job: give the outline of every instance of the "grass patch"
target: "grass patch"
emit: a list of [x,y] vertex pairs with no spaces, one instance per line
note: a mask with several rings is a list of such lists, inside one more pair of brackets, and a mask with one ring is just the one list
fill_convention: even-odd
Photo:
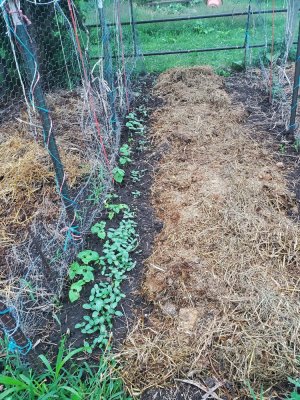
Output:
[[43,372],[37,372],[23,365],[17,355],[10,355],[1,360],[2,373],[0,376],[0,384],[4,386],[0,392],[0,399],[15,400],[19,400],[23,399],[30,400],[44,399],[77,400],[102,400],[106,399],[123,400],[130,400],[131,398],[127,396],[124,390],[122,380],[118,378],[116,369],[114,363],[105,355],[101,356],[98,365],[92,367],[85,363],[79,365],[74,360],[84,349],[79,349],[71,350],[65,348],[65,338],[60,343],[57,355],[53,363],[43,355],[38,356]]
[[[136,26],[138,37],[138,47],[142,53],[161,51],[191,49],[236,46],[243,46],[245,39],[245,31],[247,20],[247,15],[235,17],[220,18],[139,25]],[[234,62],[238,64],[244,62],[244,50],[210,52],[174,55],[149,56],[138,61],[137,71],[160,72],[172,67],[209,64],[216,68],[230,67]],[[135,20],[148,20],[161,18],[211,14],[229,12],[247,11],[249,1],[245,0],[237,2],[228,0],[220,9],[210,9],[202,2],[195,2],[188,6],[177,4],[153,8],[140,3],[134,3]],[[272,43],[272,14],[260,14],[252,16],[250,21],[249,40],[250,45]],[[275,32],[274,37],[275,43],[282,43],[284,36],[286,14],[276,13],[274,18],[275,24]],[[132,35],[130,26],[123,26],[124,47],[127,53],[132,53]],[[92,30],[92,42],[91,55],[96,57],[99,53],[99,36],[96,30]],[[249,61],[254,64],[265,49],[252,49],[249,53]],[[121,3],[121,15],[123,21],[129,21],[129,10],[127,0]],[[112,3],[108,0],[105,5],[108,22],[114,21],[114,13]],[[252,4],[252,10],[271,10],[272,4],[266,1],[260,5],[256,2]],[[97,23],[97,16],[86,8],[86,18],[88,23]],[[276,1],[276,8],[284,8],[284,1]]]

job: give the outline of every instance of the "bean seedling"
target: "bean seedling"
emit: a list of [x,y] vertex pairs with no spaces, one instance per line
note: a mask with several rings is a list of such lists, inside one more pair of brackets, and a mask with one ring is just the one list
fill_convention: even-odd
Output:
[[114,180],[118,183],[122,183],[125,175],[125,171],[122,169],[118,167],[115,167],[112,172],[113,172],[113,176]]
[[70,265],[68,273],[69,273],[69,278],[72,280],[78,276],[82,277],[80,279],[72,284],[69,290],[69,298],[71,302],[73,302],[79,299],[81,290],[85,284],[94,280],[94,273],[93,275],[94,268],[88,264],[93,263],[98,263],[100,258],[98,253],[94,251],[89,250],[85,250],[80,252],[77,257],[82,261],[84,265],[77,262],[74,262]]
[[131,152],[131,150],[128,144],[123,144],[125,145],[122,145],[119,151],[121,156],[119,159],[119,161],[121,165],[125,165],[131,162],[132,161],[129,156],[130,156]]

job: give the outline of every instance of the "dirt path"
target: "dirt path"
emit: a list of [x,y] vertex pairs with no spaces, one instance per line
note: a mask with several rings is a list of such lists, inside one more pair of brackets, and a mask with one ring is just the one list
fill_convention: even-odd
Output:
[[254,388],[270,388],[269,395],[276,385],[297,374],[297,355],[300,349],[299,330],[300,293],[299,268],[300,232],[299,225],[286,215],[297,213],[295,197],[289,190],[282,163],[276,161],[265,143],[255,141],[245,121],[247,115],[243,108],[232,104],[232,100],[224,89],[223,80],[206,67],[186,69],[173,69],[161,75],[154,90],[155,95],[163,99],[164,105],[152,115],[151,129],[155,146],[166,149],[154,179],[152,199],[157,215],[164,222],[164,228],[156,238],[152,256],[147,261],[143,292],[147,301],[154,304],[150,315],[142,316],[127,340],[124,351],[124,377],[129,387],[135,392],[172,382],[177,378],[202,382],[208,379],[221,386],[216,392],[229,398],[241,398],[244,394],[243,385],[248,379]]

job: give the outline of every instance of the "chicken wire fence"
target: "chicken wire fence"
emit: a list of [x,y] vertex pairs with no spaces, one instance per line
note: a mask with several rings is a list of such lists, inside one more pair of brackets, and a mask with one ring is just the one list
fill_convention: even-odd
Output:
[[[101,2],[94,3],[94,12],[102,23],[93,41],[99,50],[97,62],[92,65],[89,58],[90,36],[84,24],[84,18],[75,0],[32,1],[5,0],[1,2],[0,36],[0,146],[1,157],[0,176],[0,231],[2,271],[0,291],[1,299],[6,306],[0,310],[0,316],[13,313],[16,323],[15,327],[2,326],[14,348],[19,345],[14,340],[13,335],[20,326],[27,336],[35,336],[41,327],[45,328],[45,320],[53,308],[54,301],[61,292],[68,265],[81,245],[83,237],[101,210],[106,194],[112,187],[114,167],[120,140],[120,120],[129,109],[130,99],[130,75],[135,62],[133,58],[125,59],[124,54],[131,45],[130,41],[125,45],[119,18],[119,0],[114,3],[116,28],[110,36]],[[29,341],[19,351],[27,352],[31,345]]]

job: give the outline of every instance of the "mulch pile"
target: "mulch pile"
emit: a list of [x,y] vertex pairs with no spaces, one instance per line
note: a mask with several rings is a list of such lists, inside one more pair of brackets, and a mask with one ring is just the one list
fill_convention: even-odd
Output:
[[150,119],[154,147],[167,149],[154,178],[152,199],[157,215],[164,223],[163,230],[156,238],[152,256],[146,261],[146,272],[142,291],[147,301],[153,304],[153,312],[142,317],[127,338],[121,357],[123,364],[123,377],[132,393],[172,382],[174,378],[183,378],[200,382],[211,377],[220,387],[220,394],[238,398],[244,395],[243,387],[247,380],[254,389],[272,389],[277,384],[298,373],[297,356],[300,352],[299,318],[300,306],[300,226],[286,213],[297,214],[295,195],[289,191],[283,164],[276,161],[264,141],[264,132],[260,143],[251,137],[250,127],[245,124],[247,114],[241,106],[235,106],[225,90],[223,80],[207,67],[173,69],[161,75],[154,89],[154,94],[164,101],[163,107],[155,111]]

